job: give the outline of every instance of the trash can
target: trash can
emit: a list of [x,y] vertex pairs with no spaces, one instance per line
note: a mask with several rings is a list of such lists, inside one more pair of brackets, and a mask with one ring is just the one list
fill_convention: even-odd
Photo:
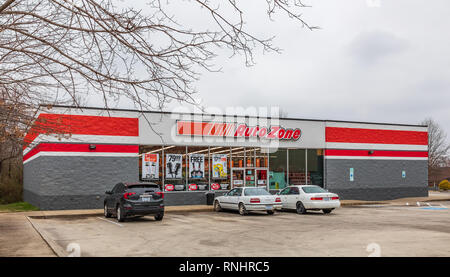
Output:
[[206,198],[206,205],[213,205],[215,196],[215,193],[213,192],[207,192],[206,194],[205,192]]

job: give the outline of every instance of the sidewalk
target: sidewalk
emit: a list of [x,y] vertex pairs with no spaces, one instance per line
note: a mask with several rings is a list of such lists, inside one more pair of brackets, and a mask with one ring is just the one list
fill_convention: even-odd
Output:
[[374,201],[352,200],[341,200],[341,206],[366,205],[375,204],[381,205],[379,204],[388,205],[394,205],[410,203],[422,202],[445,201],[450,201],[450,192],[445,192],[429,191],[429,197],[418,197],[404,198],[382,201]]
[[[55,217],[78,216],[96,216],[103,215],[103,209],[85,209],[81,210],[59,210],[39,211],[27,212],[21,213],[27,216],[36,217]],[[165,213],[174,213],[195,212],[204,212],[213,211],[213,206],[203,205],[190,205],[186,206],[165,206]]]

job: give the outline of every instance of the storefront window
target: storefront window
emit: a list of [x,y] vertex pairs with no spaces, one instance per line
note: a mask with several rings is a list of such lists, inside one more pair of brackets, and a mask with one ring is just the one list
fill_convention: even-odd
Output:
[[231,153],[232,157],[231,167],[244,167],[244,147],[233,147],[231,148],[232,154]]
[[231,150],[231,160],[232,158],[231,170],[230,175],[231,173],[231,186],[234,187],[240,187],[245,185],[245,171],[244,167],[245,155],[245,148],[243,147],[232,147]]
[[309,176],[306,176],[306,149],[289,149],[289,185],[301,185],[310,184]]
[[268,150],[266,149],[256,148],[255,159],[255,165],[256,167],[267,168],[268,166]]
[[269,189],[276,190],[281,189],[287,186],[287,149],[279,149],[275,152],[269,154]]
[[164,182],[164,191],[184,191],[187,189],[185,180],[186,176],[186,163],[185,159],[186,147],[184,146],[168,146],[164,148]]
[[188,163],[188,185],[187,190],[192,191],[202,191],[209,190],[209,174],[210,170],[209,165],[209,147],[188,147],[187,157]]
[[254,167],[255,161],[255,148],[251,147],[246,147],[245,150],[245,166],[248,167]]
[[309,180],[308,184],[318,185],[317,186],[323,187],[323,149],[310,149],[308,150],[307,151],[307,163],[308,177],[310,181]]
[[139,153],[139,180],[146,182],[152,182],[158,184],[162,189],[162,168],[163,164],[162,159],[162,146],[140,146]]
[[230,147],[214,147],[210,149],[211,178],[211,190],[226,190],[230,188]]

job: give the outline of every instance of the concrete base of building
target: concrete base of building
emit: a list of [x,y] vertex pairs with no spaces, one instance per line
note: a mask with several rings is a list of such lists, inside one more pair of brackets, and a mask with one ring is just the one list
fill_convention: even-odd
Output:
[[[38,207],[42,210],[62,210],[85,209],[103,209],[104,195],[55,195],[57,196],[49,195],[39,195],[30,191],[24,190],[24,201]],[[200,191],[198,192],[165,192],[164,202],[166,206],[202,205],[206,205],[206,191]],[[214,195],[219,196],[223,195],[226,191],[217,191]]]

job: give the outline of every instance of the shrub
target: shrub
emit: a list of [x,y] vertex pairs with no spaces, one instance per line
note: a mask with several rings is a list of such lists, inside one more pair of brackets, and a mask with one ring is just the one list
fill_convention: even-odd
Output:
[[439,189],[442,190],[449,190],[450,188],[450,182],[446,179],[442,181],[441,181],[439,185]]

